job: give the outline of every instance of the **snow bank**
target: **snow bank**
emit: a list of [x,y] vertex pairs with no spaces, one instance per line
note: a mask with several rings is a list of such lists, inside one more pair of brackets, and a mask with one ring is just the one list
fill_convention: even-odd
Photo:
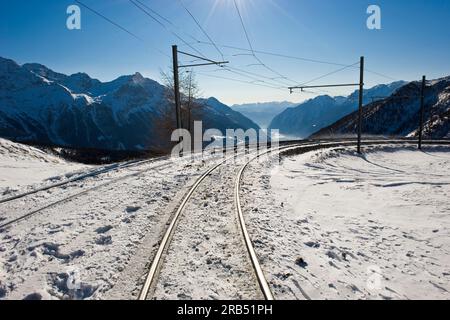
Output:
[[245,210],[253,239],[265,271],[278,299],[450,299],[450,281],[450,205],[448,200],[450,192],[450,149],[440,147],[428,148],[421,152],[411,148],[390,146],[368,148],[364,156],[360,156],[353,152],[336,149],[312,152],[295,157],[286,158],[279,167],[270,174],[271,164],[255,166],[245,175],[248,180],[244,188]]
[[60,158],[53,156],[33,147],[12,142],[4,139],[0,139],[0,194],[6,194],[31,185],[48,182],[48,180],[59,180],[63,178],[62,176],[66,175],[74,171],[87,170],[88,166],[67,162]]

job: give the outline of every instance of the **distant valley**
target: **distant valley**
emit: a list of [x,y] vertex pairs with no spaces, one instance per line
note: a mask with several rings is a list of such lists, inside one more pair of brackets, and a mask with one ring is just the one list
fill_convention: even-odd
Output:
[[268,128],[273,118],[287,109],[287,108],[296,106],[297,104],[290,102],[285,101],[283,102],[272,102],[258,103],[235,105],[231,106],[232,109],[239,112],[245,116],[251,119],[255,122],[262,128]]

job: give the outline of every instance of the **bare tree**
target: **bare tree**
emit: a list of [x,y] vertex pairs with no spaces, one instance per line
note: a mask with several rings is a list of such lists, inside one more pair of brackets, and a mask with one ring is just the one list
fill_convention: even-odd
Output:
[[186,129],[192,134],[193,122],[202,118],[201,112],[203,107],[203,103],[199,103],[198,99],[200,95],[200,90],[197,82],[195,78],[195,74],[192,70],[187,72],[185,77],[184,77],[181,85],[182,89],[180,89],[182,92],[181,104],[182,106],[182,118],[187,120],[183,122],[186,124]]
[[[192,135],[193,122],[202,118],[202,114],[203,104],[198,101],[201,93],[193,71],[188,71],[180,72],[179,77],[180,90],[182,127],[188,130]],[[169,105],[165,107],[165,112],[162,112],[162,125],[166,131],[167,130],[173,131],[176,127],[174,85],[173,72],[172,69],[170,73],[161,71],[161,76],[163,83],[166,87],[166,99]]]

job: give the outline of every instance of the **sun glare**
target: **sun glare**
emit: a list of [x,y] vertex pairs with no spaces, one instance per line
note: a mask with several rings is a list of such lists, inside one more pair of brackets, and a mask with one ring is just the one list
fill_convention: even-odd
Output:
[[247,8],[253,4],[253,0],[215,0],[213,5],[210,11],[208,18],[212,17],[216,12],[222,12],[225,10],[235,10],[235,3],[244,14],[247,10]]

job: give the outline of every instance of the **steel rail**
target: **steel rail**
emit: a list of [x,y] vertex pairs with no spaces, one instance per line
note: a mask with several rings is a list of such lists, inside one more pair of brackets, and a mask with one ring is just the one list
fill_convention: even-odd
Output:
[[309,145],[304,143],[292,146],[285,146],[274,149],[271,149],[263,152],[254,157],[244,164],[239,171],[235,180],[234,196],[235,200],[235,207],[245,244],[252,263],[253,268],[261,290],[266,300],[274,300],[274,297],[260,264],[245,222],[240,197],[240,186],[243,179],[243,174],[246,169],[252,162],[269,153],[285,151],[304,147],[322,145],[319,143]]
[[159,247],[154,257],[149,270],[147,273],[145,281],[140,293],[137,300],[146,300],[150,290],[157,276],[159,268],[162,262],[162,258],[164,253],[169,246],[178,221],[182,214],[186,205],[194,193],[202,182],[214,171],[230,159],[228,158],[215,165],[210,168],[199,177],[184,197],[181,203],[178,207],[176,212],[171,221],[159,245]]
[[[163,237],[159,244],[158,250],[153,258],[152,262],[146,276],[144,284],[141,289],[138,300],[146,300],[150,291],[153,287],[157,278],[159,269],[162,264],[163,256],[170,244],[178,222],[188,202],[203,181],[213,172],[228,161],[236,156],[236,154],[229,157],[210,168],[201,175],[192,186],[184,197],[172,218],[168,227],[164,233]],[[280,147],[280,149],[285,149],[290,147]]]
[[[111,180],[104,183],[82,191],[69,196],[51,203],[40,208],[27,213],[17,218],[8,221],[4,223],[0,224],[0,229],[4,228],[13,224],[20,221],[27,219],[27,218],[43,211],[49,209],[58,205],[69,201],[73,199],[104,187],[109,185],[115,183],[134,177],[141,175],[150,170],[155,170],[170,166],[172,163],[164,163],[148,168],[142,169],[136,172],[120,177]],[[164,156],[154,159],[147,160],[133,161],[129,162],[120,167],[123,168],[150,163],[154,163],[165,159],[168,160],[171,156]],[[38,190],[35,192],[31,192],[22,196],[22,197],[39,192],[44,190]],[[115,167],[110,170],[119,169],[119,167]],[[52,188],[59,186],[62,184],[52,186]],[[227,152],[227,149],[222,150]],[[10,200],[11,201],[17,199],[17,198]],[[62,185],[67,184],[63,183]]]
[[[259,154],[248,161],[242,166],[237,175],[235,182],[235,195],[236,211],[240,224],[241,229],[250,258],[261,290],[266,300],[274,300],[274,296],[267,281],[261,266],[246,225],[241,204],[240,187],[244,172],[252,162],[269,153],[275,152],[285,152],[289,150],[302,149],[306,152],[319,149],[330,148],[342,146],[351,146],[355,143],[351,141],[339,141],[334,142],[327,142],[323,143],[319,142],[309,144],[305,143],[292,146],[288,146],[271,149]],[[395,143],[396,144],[403,144],[407,145],[415,143],[414,141],[396,140],[374,140],[363,143],[366,145],[379,145]],[[428,141],[428,144],[449,144],[449,141],[435,140],[437,141]]]
[[92,177],[96,177],[102,174],[136,166],[143,165],[143,164],[152,163],[163,160],[167,160],[166,156],[153,159],[143,160],[134,160],[127,162],[123,164],[106,166],[98,169],[93,170],[85,174],[80,175],[62,182],[60,182],[37,188],[33,190],[10,196],[5,198],[0,199],[0,204],[9,202],[31,195],[44,191],[46,191],[69,184],[70,183],[81,181]]
[[31,211],[23,215],[8,221],[4,223],[0,224],[0,230],[4,228],[26,219],[39,213],[43,211],[54,207],[60,204],[65,203],[71,200],[99,189],[112,184],[138,176],[143,174],[149,170],[155,170],[170,166],[170,163],[164,164],[159,165],[149,168],[140,170],[137,172],[114,179],[111,180],[104,183],[82,191],[69,196],[51,203],[42,207]]

